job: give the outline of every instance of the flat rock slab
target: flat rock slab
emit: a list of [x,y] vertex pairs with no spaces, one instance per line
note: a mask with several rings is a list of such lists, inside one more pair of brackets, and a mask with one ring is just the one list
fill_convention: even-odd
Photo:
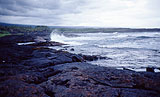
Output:
[[49,78],[48,81],[41,83],[40,86],[44,88],[47,91],[52,94],[56,97],[146,97],[159,97],[160,91],[160,80],[160,74],[155,74],[153,75],[159,76],[159,80],[153,80],[155,79],[149,77],[145,77],[143,74],[134,72],[135,71],[124,71],[111,68],[100,67],[85,63],[69,63],[65,64],[62,64],[52,67],[56,70],[58,70],[62,72],[58,74]]

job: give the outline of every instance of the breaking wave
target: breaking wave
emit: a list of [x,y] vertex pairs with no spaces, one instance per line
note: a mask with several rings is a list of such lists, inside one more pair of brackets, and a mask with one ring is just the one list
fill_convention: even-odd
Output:
[[65,35],[61,32],[56,29],[52,31],[50,35],[51,42],[52,41],[58,42],[71,45],[81,45],[83,44],[77,41],[71,41],[73,40],[77,40],[76,37],[77,36],[73,36]]
[[[118,32],[108,33],[99,33],[101,32],[93,33],[79,33],[81,32],[64,33],[62,32],[54,29],[50,35],[51,41],[54,41],[64,43],[69,45],[66,50],[68,51],[72,48],[74,48],[74,51],[71,51],[73,53],[91,55],[100,55],[106,57],[112,58],[114,60],[104,60],[106,61],[101,60],[96,61],[102,66],[115,66],[114,64],[119,67],[127,67],[127,66],[136,68],[149,66],[158,67],[160,66],[160,60],[159,62],[160,56],[160,51],[159,53],[160,45],[160,33],[158,32],[126,32],[122,33]],[[94,61],[93,64],[97,64]]]

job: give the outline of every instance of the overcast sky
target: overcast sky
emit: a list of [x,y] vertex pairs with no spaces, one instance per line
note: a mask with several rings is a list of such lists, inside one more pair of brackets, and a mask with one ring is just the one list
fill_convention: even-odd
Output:
[[0,22],[10,23],[23,24],[31,24],[50,25],[54,25],[59,26],[57,25],[70,26],[90,26],[111,27],[160,27],[160,0],[0,0]]

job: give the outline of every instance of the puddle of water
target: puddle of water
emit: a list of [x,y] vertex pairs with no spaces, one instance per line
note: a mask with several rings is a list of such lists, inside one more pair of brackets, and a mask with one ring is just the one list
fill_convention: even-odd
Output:
[[25,45],[34,44],[36,42],[27,42],[23,43],[16,43],[19,45]]

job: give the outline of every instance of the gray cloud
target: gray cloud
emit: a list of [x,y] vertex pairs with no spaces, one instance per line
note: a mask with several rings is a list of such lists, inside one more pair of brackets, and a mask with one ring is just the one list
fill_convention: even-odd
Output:
[[160,14],[158,9],[160,8],[159,6],[160,2],[159,0],[0,0],[0,22],[14,23],[31,24],[36,24],[57,25],[67,25],[72,26],[70,25],[91,26],[111,26],[126,27],[130,26],[135,27],[156,27],[160,26]]
[[[61,24],[61,16],[65,14],[75,14],[80,12],[79,7],[83,5],[85,2],[85,0],[44,0],[46,1],[42,0],[0,0],[0,21],[3,22],[9,22],[13,20],[13,21],[17,23],[15,20],[17,20],[17,18],[22,19],[22,17],[28,20],[29,22],[31,19],[32,23],[39,24],[37,23],[44,24],[44,22],[49,22],[53,21],[53,24],[57,24]],[[26,20],[21,20],[25,22],[26,24]],[[38,20],[40,21],[35,21]],[[56,21],[57,23],[54,22]],[[58,22],[59,20],[59,23]]]
[[44,14],[45,17],[46,14],[51,15],[58,15],[72,13],[77,13],[80,11],[78,10],[77,10],[79,6],[78,5],[84,3],[81,1],[85,1],[83,0],[73,0],[75,1],[71,0],[44,0],[46,1],[42,0],[0,0],[0,11],[1,15],[5,15],[18,16],[33,16],[31,15],[36,16],[44,17],[43,16],[42,14]]

